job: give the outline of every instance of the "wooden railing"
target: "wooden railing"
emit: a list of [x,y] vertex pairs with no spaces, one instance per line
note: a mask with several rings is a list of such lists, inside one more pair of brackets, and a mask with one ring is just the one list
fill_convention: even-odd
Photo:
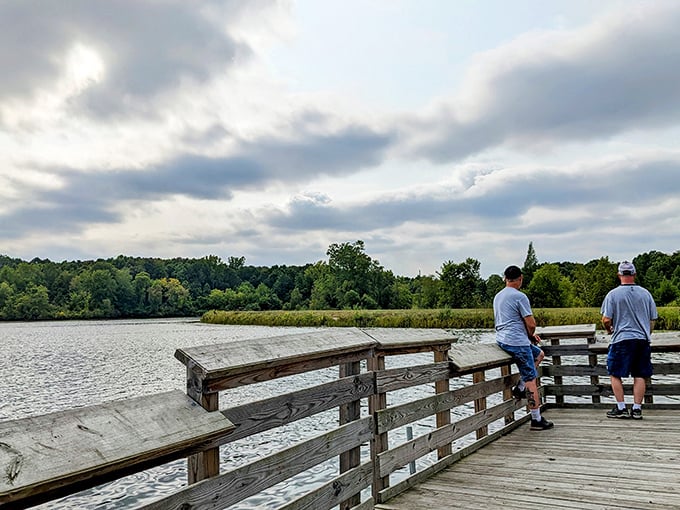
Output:
[[[519,378],[509,356],[494,344],[458,343],[450,333],[440,330],[330,328],[323,331],[181,349],[175,355],[186,367],[188,396],[173,392],[0,423],[0,461],[5,474],[0,483],[0,507],[20,509],[182,457],[188,457],[188,485],[140,508],[151,509],[217,509],[249,505],[245,500],[334,458],[338,464],[335,474],[319,480],[312,489],[277,507],[284,510],[368,509],[395,496],[528,421],[524,403],[513,400],[509,391]],[[599,399],[611,395],[603,359],[607,343],[597,342],[594,324],[540,329],[549,361],[540,371],[546,406],[605,406]],[[235,467],[220,446],[241,443],[262,433],[286,429],[292,423],[334,412],[338,418],[327,429],[296,441],[282,441],[282,448]],[[680,362],[655,360],[655,375],[648,388],[648,405],[680,408],[678,403]],[[258,383],[293,376],[313,382],[302,388],[266,398],[258,398]],[[654,334],[654,354],[680,351],[678,334]],[[338,378],[321,384],[302,374],[338,366]],[[232,402],[232,392],[252,388],[252,397],[239,404]],[[404,433],[409,426],[417,430],[413,438]]]

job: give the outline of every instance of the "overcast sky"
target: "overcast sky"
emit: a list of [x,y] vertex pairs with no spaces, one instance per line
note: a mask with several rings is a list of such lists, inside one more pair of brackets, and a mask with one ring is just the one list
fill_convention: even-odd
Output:
[[654,249],[671,254],[680,248],[680,1],[587,0],[271,0],[108,0],[3,0],[0,6],[0,253],[28,260],[37,257],[55,261],[129,256],[160,257],[244,256],[250,265],[298,265],[325,260],[329,244],[364,240],[367,254],[398,275],[435,274],[446,261],[480,260],[483,277],[523,262],[531,241],[540,262],[585,262],[605,255],[617,262]]

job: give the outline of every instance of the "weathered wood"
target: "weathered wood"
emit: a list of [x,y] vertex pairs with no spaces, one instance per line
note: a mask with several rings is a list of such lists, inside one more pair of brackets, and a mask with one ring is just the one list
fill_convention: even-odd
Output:
[[565,325],[541,327],[536,328],[536,332],[541,338],[546,340],[554,338],[560,339],[575,338],[584,338],[586,339],[595,337],[596,328],[596,324],[579,324],[577,325]]
[[[680,412],[649,410],[645,406],[645,417],[643,421],[607,419],[604,410],[570,409],[551,409],[546,416],[556,424],[554,429],[535,433],[518,430],[502,437],[428,478],[422,477],[414,487],[385,502],[376,503],[375,510],[447,510],[477,508],[488,509],[561,508],[574,510],[611,508],[666,509],[677,508],[677,485],[680,481]],[[539,475],[527,477],[526,466],[531,466],[530,471]],[[402,488],[395,484],[389,492]]]
[[0,423],[0,460],[5,475],[0,480],[0,506],[11,508],[13,501],[23,500],[17,506],[23,506],[79,491],[122,476],[173,460],[222,443],[226,435],[235,427],[220,413],[209,413],[179,390],[165,393],[112,402]]
[[458,344],[453,346],[449,354],[449,358],[455,370],[455,375],[469,374],[481,369],[486,369],[498,367],[508,364],[512,361],[512,356],[501,349],[496,343],[492,344]]
[[[651,344],[651,352],[680,352],[680,338],[677,334],[669,335],[664,335],[653,333]],[[603,342],[597,342],[589,345],[588,346],[590,353],[601,354],[607,354],[609,343]]]
[[[360,402],[359,398],[339,406],[339,424],[343,425],[360,419],[361,415]],[[360,445],[358,445],[340,454],[340,473],[346,472],[360,465],[361,457]],[[339,370],[339,377],[344,378],[350,376],[360,375],[361,367],[359,362],[341,364]],[[341,502],[339,506],[340,510],[348,510],[352,507],[360,503],[361,500],[359,491],[348,499]]]
[[501,418],[508,413],[524,406],[512,400],[489,408],[484,411],[462,419],[450,425],[434,431],[428,434],[406,442],[379,455],[379,471],[381,476],[385,476],[393,472],[397,469],[427,454],[445,444],[449,443]]
[[377,392],[384,393],[396,390],[431,383],[435,383],[441,380],[448,380],[451,375],[451,368],[449,362],[430,364],[392,369],[379,371],[376,375]]
[[198,374],[205,386],[203,393],[215,392],[236,386],[263,381],[354,361],[365,359],[376,344],[375,340],[356,328],[330,328],[319,332],[299,333],[274,337],[231,342],[179,349],[175,353],[175,357]]
[[543,365],[541,367],[542,376],[604,376],[608,375],[606,366],[600,365],[595,366],[583,365],[561,365],[557,366]]
[[234,441],[284,425],[337,407],[343,404],[373,395],[373,374],[365,373],[297,391],[227,409],[221,411],[235,426],[234,430],[229,436],[229,441]]
[[589,350],[589,346],[594,344],[578,343],[572,344],[548,345],[542,343],[541,348],[547,356],[587,356],[593,353]]
[[[561,356],[553,354],[552,359],[552,366],[558,367],[562,364],[561,360]],[[556,374],[553,381],[554,385],[559,386],[563,384],[563,380],[562,376]],[[555,337],[550,340],[552,346],[559,346],[561,338]],[[557,395],[555,398],[555,402],[559,405],[564,403],[564,397],[561,395]],[[541,375],[545,375],[543,371],[541,371]]]
[[[371,484],[373,475],[372,462],[367,462],[346,472],[315,490],[279,508],[278,510],[327,510],[339,504],[339,503],[360,492]],[[361,508],[361,502],[359,501],[350,508],[354,509]]]
[[[376,394],[369,398],[369,414],[375,418],[379,412],[387,408],[387,398],[386,391],[378,383],[378,375],[385,373],[385,356],[376,354],[368,360],[367,365],[368,370],[372,372],[376,378],[375,381]],[[389,486],[389,477],[381,477],[378,473],[377,462],[378,454],[389,449],[388,433],[385,431],[379,431],[376,426],[373,440],[370,446],[373,469],[372,493],[375,500],[379,492]]]
[[[486,446],[497,439],[509,433],[528,421],[531,415],[525,415],[491,434],[457,451],[451,455],[422,470],[392,486],[387,488],[379,494],[379,498],[375,501],[385,502],[390,500],[394,497],[416,486],[441,471],[478,450]],[[387,506],[381,508],[388,508]]]
[[[474,409],[476,413],[486,410],[487,406],[486,395],[484,395],[474,400]],[[477,385],[485,381],[485,372],[483,371],[473,372],[473,384]],[[480,439],[488,435],[488,426],[484,425],[476,430],[476,439]]]
[[457,338],[448,331],[440,329],[418,328],[366,328],[361,330],[377,342],[376,353],[383,355],[390,355],[432,351],[438,352],[442,352],[446,351],[450,348],[450,344],[457,341]]
[[395,405],[376,413],[377,432],[382,433],[400,427],[440,412],[447,411],[453,408],[473,401],[478,398],[503,391],[517,382],[520,374],[514,374],[463,387],[440,394],[399,405]]
[[225,508],[329,459],[370,440],[373,433],[372,418],[368,417],[348,424],[325,434],[297,444],[278,453],[253,462],[229,472],[196,483],[143,507],[148,510],[184,510],[191,508],[212,509],[216,510]]
[[[436,413],[436,427],[439,428],[447,425],[451,423],[451,415],[448,410]],[[450,387],[449,379],[435,381],[435,394],[448,394]],[[434,353],[434,362],[437,363],[445,362],[448,358],[449,349],[443,351]],[[448,444],[438,449],[438,458],[440,459],[449,455],[452,453],[452,444]]]
[[[187,479],[189,484],[217,475],[220,467],[219,448],[216,447],[190,456],[187,460]],[[219,410],[219,397],[218,393],[204,393],[202,382],[199,377],[191,368],[191,363],[187,367],[187,395],[207,411],[213,412]]]
[[[549,385],[543,386],[546,395],[557,395],[588,396],[594,395],[603,396],[612,396],[611,384],[587,385],[582,385],[574,384],[570,385],[555,386]],[[664,384],[652,384],[647,386],[645,395],[680,395],[680,383],[668,383]],[[632,394],[633,384],[624,384],[624,392],[628,395]]]

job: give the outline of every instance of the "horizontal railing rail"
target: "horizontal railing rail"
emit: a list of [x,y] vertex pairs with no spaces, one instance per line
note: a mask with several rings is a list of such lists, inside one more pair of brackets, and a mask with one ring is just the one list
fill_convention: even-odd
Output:
[[[511,388],[520,378],[510,356],[494,344],[459,343],[451,333],[440,330],[414,330],[333,328],[316,332],[179,349],[175,356],[186,366],[188,395],[172,392],[63,412],[61,433],[68,441],[49,438],[58,413],[0,423],[0,460],[6,476],[0,482],[0,507],[23,508],[180,458],[188,458],[188,484],[139,507],[149,510],[252,507],[247,498],[257,497],[304,474],[325,466],[308,491],[299,484],[293,495],[276,507],[283,510],[367,509],[384,502],[529,421],[524,404],[512,398]],[[541,369],[541,391],[547,408],[604,406],[600,399],[612,395],[606,371],[606,338],[597,337],[594,324],[540,329],[547,358]],[[647,405],[680,410],[680,358],[680,335],[655,333],[653,342],[654,372],[646,396]],[[279,442],[270,454],[254,455],[249,462],[235,462],[238,451],[263,434],[277,434]],[[272,396],[261,390],[259,384],[281,378],[280,394]],[[305,374],[338,366],[336,376],[316,379]],[[312,430],[292,433],[290,427],[313,420]],[[234,400],[235,391],[245,392],[246,399]],[[49,472],[38,467],[41,460],[51,466]],[[295,389],[282,390],[296,377]]]

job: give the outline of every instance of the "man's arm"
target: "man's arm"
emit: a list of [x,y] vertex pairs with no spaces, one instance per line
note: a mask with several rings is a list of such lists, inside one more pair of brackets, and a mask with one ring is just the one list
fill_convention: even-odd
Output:
[[536,323],[535,319],[533,315],[530,315],[523,317],[525,327],[527,331],[527,335],[533,344],[537,344],[536,343],[540,342],[540,338],[538,338],[535,334],[536,327]]
[[603,316],[602,319],[602,323],[605,329],[608,334],[612,334],[613,330],[613,322],[611,318],[609,317]]

